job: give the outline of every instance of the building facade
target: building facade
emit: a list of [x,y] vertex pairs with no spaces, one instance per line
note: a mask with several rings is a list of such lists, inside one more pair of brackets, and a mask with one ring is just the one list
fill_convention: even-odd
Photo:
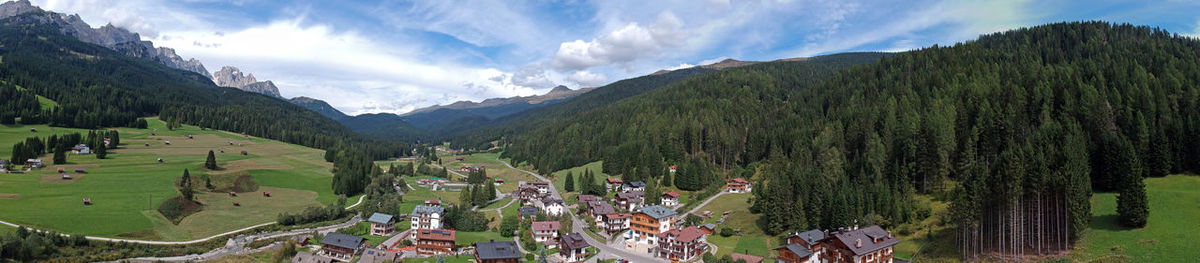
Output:
[[429,200],[422,205],[416,206],[410,216],[410,228],[413,230],[410,239],[417,239],[417,230],[428,229],[441,229],[443,226],[442,221],[444,218],[445,212],[445,208],[441,206],[439,201],[433,200]]
[[670,231],[676,220],[674,217],[677,212],[665,207],[656,205],[642,208],[641,211],[634,213],[630,221],[630,229],[625,239],[640,243],[644,243],[653,245],[656,244],[659,234]]
[[384,236],[391,235],[394,231],[395,219],[392,215],[381,213],[374,213],[368,220],[371,225],[371,235]]
[[691,226],[681,229],[673,229],[662,233],[658,235],[659,242],[655,251],[655,255],[660,258],[685,261],[696,257],[707,251],[706,234],[695,226]]
[[421,255],[447,255],[453,253],[456,232],[453,230],[431,229],[422,229],[417,231],[417,240],[415,243],[417,253]]

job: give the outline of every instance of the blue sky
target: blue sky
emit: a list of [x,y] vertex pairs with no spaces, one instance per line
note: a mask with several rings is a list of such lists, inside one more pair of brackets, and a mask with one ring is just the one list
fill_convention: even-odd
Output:
[[181,56],[199,58],[211,72],[230,64],[263,80],[274,80],[285,97],[306,96],[322,99],[348,114],[379,112],[403,113],[421,107],[457,101],[542,94],[558,84],[574,88],[599,86],[622,79],[644,75],[659,70],[711,63],[728,57],[743,60],[770,60],[854,51],[901,51],[938,44],[945,45],[970,40],[982,34],[1061,21],[1098,20],[1156,26],[1183,35],[1200,36],[1200,1],[936,1],[776,0],[746,1],[728,0],[654,1],[636,0],[428,1],[104,0],[32,0],[34,4],[55,12],[78,13],[94,27],[109,23],[135,31],[158,46],[174,47]]

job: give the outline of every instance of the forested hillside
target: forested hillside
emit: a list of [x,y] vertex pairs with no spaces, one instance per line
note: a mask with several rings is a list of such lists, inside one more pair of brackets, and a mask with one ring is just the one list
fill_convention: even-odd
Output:
[[[1092,191],[1118,191],[1121,223],[1135,228],[1145,223],[1146,203],[1140,177],[1195,170],[1200,163],[1200,116],[1194,113],[1200,111],[1200,42],[1153,28],[1095,22],[1053,24],[984,36],[975,41],[902,53],[867,65],[855,66],[823,79],[850,62],[828,65],[818,59],[805,63],[768,63],[703,75],[510,138],[506,155],[545,170],[555,170],[603,159],[606,172],[632,179],[659,178],[663,164],[683,165],[673,180],[681,189],[695,190],[727,177],[749,177],[766,185],[757,187],[753,210],[765,213],[760,226],[768,233],[846,226],[855,221],[888,225],[912,221],[928,215],[910,201],[914,194],[951,192],[953,222],[959,225],[958,242],[964,257],[1049,253],[1068,249],[1090,220],[1088,201]],[[854,57],[824,56],[825,61]],[[683,169],[688,166],[713,167],[709,169]]]
[[[20,104],[4,107],[22,110],[11,112],[19,116],[5,115],[3,119],[18,117],[25,123],[46,123],[56,126],[93,129],[103,127],[134,126],[139,118],[157,115],[172,124],[182,123],[235,132],[318,148],[330,150],[326,159],[338,163],[334,188],[337,192],[351,195],[361,192],[370,169],[370,160],[407,154],[410,148],[404,144],[375,141],[353,132],[330,119],[282,100],[229,88],[215,87],[208,78],[191,72],[173,69],[151,61],[129,57],[103,47],[83,42],[62,34],[50,25],[43,24],[32,12],[2,20],[0,34],[0,80],[57,102],[59,107],[46,111],[33,111],[28,95],[17,92]],[[6,88],[5,93],[14,91]]]
[[624,99],[658,89],[669,84],[685,79],[692,76],[714,71],[706,68],[695,67],[673,71],[663,74],[651,75],[618,81],[608,85],[596,88],[591,91],[572,98],[560,103],[526,111],[513,115],[493,120],[488,120],[481,118],[459,120],[458,123],[446,126],[443,130],[452,132],[449,137],[454,148],[483,150],[490,146],[491,142],[510,136],[539,128],[545,125],[562,121],[578,114],[608,105]]

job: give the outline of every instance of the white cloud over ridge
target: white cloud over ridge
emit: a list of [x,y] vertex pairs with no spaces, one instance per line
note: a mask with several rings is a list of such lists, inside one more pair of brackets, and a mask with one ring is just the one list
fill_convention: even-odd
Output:
[[572,71],[585,70],[592,67],[614,64],[628,64],[640,59],[652,57],[661,50],[678,46],[686,40],[687,32],[683,30],[683,22],[672,13],[668,11],[660,14],[654,24],[644,27],[633,21],[622,27],[597,38],[588,41],[578,40],[562,43],[555,54],[553,62],[554,67],[561,71]]
[[604,83],[609,79],[606,75],[599,73],[593,73],[586,70],[578,70],[580,71],[575,71],[572,75],[568,77],[569,81],[576,83],[582,86],[596,86]]

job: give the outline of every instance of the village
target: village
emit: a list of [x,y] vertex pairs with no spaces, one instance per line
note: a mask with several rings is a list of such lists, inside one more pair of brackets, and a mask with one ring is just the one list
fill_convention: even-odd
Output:
[[[425,200],[406,214],[394,215],[379,213],[364,216],[370,224],[370,235],[387,239],[374,246],[364,238],[335,232],[323,236],[319,247],[313,246],[309,252],[298,252],[290,262],[399,262],[406,258],[425,258],[432,262],[448,257],[466,258],[479,263],[531,261],[535,258],[546,259],[538,262],[702,262],[703,255],[715,252],[718,248],[707,239],[716,234],[729,212],[720,215],[716,223],[688,222],[687,217],[713,218],[713,211],[676,211],[683,208],[678,192],[663,192],[656,203],[645,202],[646,183],[638,181],[626,182],[612,176],[603,180],[609,194],[604,196],[583,194],[575,195],[573,202],[565,202],[553,183],[546,181],[519,181],[516,190],[508,194],[518,208],[519,224],[530,229],[536,247],[525,247],[518,236],[504,240],[487,240],[468,245],[456,245],[459,238],[456,230],[445,227],[447,207],[455,205],[437,200]],[[824,230],[815,229],[787,235],[784,244],[770,249],[771,255],[754,255],[735,252],[728,255],[735,261],[753,263],[768,261],[793,263],[856,262],[887,263],[904,261],[895,259],[892,249],[900,241],[889,232],[878,226],[853,226]],[[740,177],[726,180],[722,195],[750,195],[753,185]],[[418,179],[417,187],[444,188],[453,183],[439,179]],[[480,167],[465,165],[457,170],[469,172]],[[498,177],[488,181],[496,185],[504,184],[504,180]],[[571,226],[552,218],[569,218]],[[408,230],[399,231],[398,224]]]

